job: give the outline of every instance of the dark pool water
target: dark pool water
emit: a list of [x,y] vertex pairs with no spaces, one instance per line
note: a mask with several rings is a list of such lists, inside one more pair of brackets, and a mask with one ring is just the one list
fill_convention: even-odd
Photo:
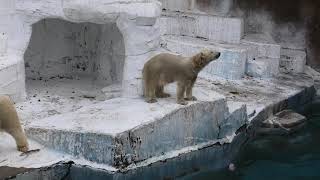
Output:
[[[211,180],[215,179],[220,180],[278,180],[320,180],[320,110],[315,110],[308,114],[309,121],[305,128],[294,134],[286,136],[276,136],[259,138],[249,143],[247,146],[243,148],[239,157],[234,163],[237,167],[236,171],[232,172],[225,170],[217,172],[203,172],[182,178],[185,180],[191,180],[195,179],[204,180]],[[319,109],[317,107],[313,109]]]

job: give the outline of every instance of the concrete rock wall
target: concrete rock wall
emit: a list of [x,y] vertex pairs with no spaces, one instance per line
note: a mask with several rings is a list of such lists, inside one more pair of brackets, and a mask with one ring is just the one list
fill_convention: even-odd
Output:
[[187,0],[189,1],[180,0],[174,1],[174,3],[169,0],[160,0],[163,4],[165,8],[169,8],[175,11],[190,11],[221,16],[234,17],[243,17],[245,20],[245,34],[252,33],[265,33],[271,35],[275,41],[285,48],[304,50],[307,50],[307,63],[315,68],[320,68],[319,54],[320,44],[319,32],[320,16],[320,2],[312,0],[284,0],[280,1],[276,0],[207,0]]

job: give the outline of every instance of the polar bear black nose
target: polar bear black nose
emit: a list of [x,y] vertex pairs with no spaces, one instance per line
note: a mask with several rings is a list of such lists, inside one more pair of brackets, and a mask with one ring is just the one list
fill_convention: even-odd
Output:
[[219,58],[221,54],[222,53],[218,53],[216,56],[216,58]]

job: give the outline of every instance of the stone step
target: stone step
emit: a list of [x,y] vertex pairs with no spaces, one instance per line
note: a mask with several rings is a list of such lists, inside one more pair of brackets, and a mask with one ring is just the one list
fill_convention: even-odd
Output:
[[232,0],[224,0],[216,1],[218,0],[212,1],[208,1],[201,0],[203,1],[189,0],[159,0],[162,4],[163,11],[169,11],[190,12],[194,12],[206,14],[210,14],[220,16],[226,16],[230,15],[232,11],[231,10],[233,6],[233,4]]
[[305,71],[306,63],[306,52],[302,50],[286,49],[282,48],[281,51],[280,66],[282,71],[286,73],[291,72],[298,73],[302,73]]
[[206,48],[214,50],[221,52],[221,56],[218,60],[211,63],[205,68],[203,70],[200,74],[201,77],[204,73],[208,75],[214,75],[229,79],[240,79],[244,76],[245,72],[245,68],[246,62],[248,57],[254,58],[254,50],[252,50],[252,46],[243,45],[241,44],[237,45],[231,44],[221,44],[209,41],[205,41],[204,39],[194,38],[189,37],[185,36],[162,36],[162,47],[171,52],[179,54],[183,56],[191,56],[195,54],[200,52],[202,49]]
[[25,85],[25,79],[17,79],[19,80],[11,81],[11,82],[4,85],[0,86],[0,94],[4,94],[10,96],[11,99],[15,102],[20,102],[26,99],[26,92],[24,91]]
[[276,58],[280,58],[280,52],[281,46],[274,41],[273,38],[267,35],[261,34],[247,34],[249,35],[245,35],[241,41],[244,44],[255,46],[258,48],[258,57]]
[[253,77],[262,78],[271,78],[277,76],[279,73],[279,59],[277,58],[255,58],[255,59],[247,61],[246,74]]
[[18,80],[18,72],[19,68],[17,63],[12,63],[7,60],[5,61],[1,61],[0,59],[0,87],[4,86],[11,83],[12,82]]
[[162,2],[162,7],[163,11],[168,11],[166,10],[173,11],[187,12],[192,10],[192,2],[191,4],[190,0],[173,0],[175,1],[169,0],[160,0],[161,4]]
[[4,94],[8,95],[16,102],[23,100],[26,96],[25,91],[25,80],[24,69],[24,65],[23,61],[18,61],[16,57],[14,56],[5,56],[0,58],[0,94]]
[[[30,123],[26,128],[27,135],[40,143],[49,147],[78,157],[82,157],[90,161],[106,164],[118,167],[124,166],[166,153],[202,143],[217,141],[221,137],[220,132],[227,132],[228,126],[221,126],[225,119],[229,118],[228,122],[233,121],[227,107],[226,101],[224,97],[212,91],[210,92],[197,88],[195,94],[200,100],[186,106],[182,106],[175,103],[175,98],[160,99],[157,103],[149,104],[140,99],[118,98],[96,104],[79,110],[75,112],[53,116]],[[245,111],[244,106],[240,106],[232,111],[234,112]],[[243,124],[236,124],[231,127],[237,129]],[[239,118],[236,121],[246,121]]]
[[160,23],[162,28],[161,30],[163,35],[183,35],[193,37],[200,37],[209,39],[217,42],[232,43],[239,43],[243,35],[244,30],[243,19],[239,18],[231,18],[200,14],[192,13],[167,12],[166,12],[163,12],[160,18]]

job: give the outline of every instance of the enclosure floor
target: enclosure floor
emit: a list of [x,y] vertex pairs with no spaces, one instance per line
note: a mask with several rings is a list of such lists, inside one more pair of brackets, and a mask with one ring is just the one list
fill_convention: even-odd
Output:
[[93,84],[91,80],[84,78],[80,80],[62,79],[56,78],[58,79],[44,80],[35,80],[27,79],[26,82],[27,96],[27,100],[16,104],[17,111],[24,125],[28,124],[28,122],[40,119],[59,114],[75,111],[83,107],[94,104],[101,101],[104,101],[106,98],[105,94],[101,91],[104,87],[100,85]]
[[[150,104],[144,102],[142,98],[116,98],[110,101],[99,102],[98,98],[87,98],[83,97],[100,91],[101,87],[93,87],[88,80],[77,81],[64,79],[55,79],[47,82],[41,81],[27,81],[27,88],[29,96],[27,101],[17,104],[19,115],[27,124],[26,128],[30,138],[43,138],[40,153],[36,153],[26,157],[21,157],[16,150],[14,139],[7,138],[7,134],[0,135],[0,139],[7,139],[0,143],[0,166],[21,167],[30,168],[41,167],[58,162],[71,160],[77,164],[89,166],[113,172],[118,170],[108,164],[100,164],[64,153],[54,154],[59,152],[60,148],[49,149],[45,144],[52,144],[56,143],[50,134],[59,135],[60,139],[67,137],[81,137],[77,135],[73,136],[69,134],[77,134],[92,135],[93,139],[103,139],[108,143],[109,138],[100,138],[114,136],[122,132],[135,131],[141,137],[147,137],[154,132],[154,125],[162,121],[161,117],[182,106],[176,104],[174,84],[167,87],[166,91],[174,96],[169,98],[159,99],[158,103]],[[314,82],[312,78],[303,74],[283,74],[273,79],[257,79],[249,77],[234,81],[213,77],[209,79],[199,78],[194,89],[194,95],[202,102],[214,99],[226,100],[230,112],[237,112],[235,107],[245,104],[247,108],[247,114],[251,120],[262,121],[267,117],[270,110],[290,105],[293,107],[310,102],[314,92]],[[197,153],[199,146],[192,146],[193,150],[185,148],[158,157],[150,158],[145,161],[135,164],[133,169],[150,166],[158,167],[156,162],[166,161],[172,158],[173,163],[182,157],[189,159],[195,157],[201,157]],[[63,146],[77,147],[81,145],[76,141],[70,139]],[[240,148],[240,144],[236,144],[226,152],[228,156]],[[162,128],[171,128],[176,129],[179,124],[170,121]],[[161,137],[167,137],[167,134],[160,133],[152,141],[161,142]],[[111,86],[102,90],[110,92],[117,90],[118,86]],[[30,139],[32,149],[39,148],[39,144]],[[203,148],[202,157],[210,157],[206,153],[206,148]],[[185,115],[194,115],[188,112],[189,106],[185,106]],[[216,162],[218,156],[214,156],[210,162]],[[227,137],[228,142],[233,141],[233,137]],[[93,148],[89,147],[87,152],[91,152]],[[205,126],[194,126],[199,129]],[[71,111],[75,113],[66,113]]]

